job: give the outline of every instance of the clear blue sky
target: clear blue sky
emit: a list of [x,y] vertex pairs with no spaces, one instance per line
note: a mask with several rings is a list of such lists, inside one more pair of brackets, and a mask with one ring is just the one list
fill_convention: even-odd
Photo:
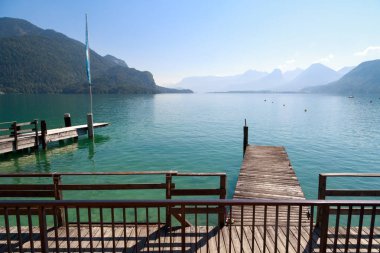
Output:
[[91,48],[102,55],[111,54],[126,61],[129,66],[152,72],[158,84],[169,85],[189,76],[216,75],[220,76],[238,74],[250,69],[270,71],[275,68],[289,70],[298,67],[305,68],[317,61],[335,69],[355,65],[366,60],[380,58],[380,1],[320,0],[283,1],[205,0],[182,1],[176,0],[112,0],[108,1],[92,0],[74,0],[58,1],[36,0],[0,0],[0,16],[13,17],[25,19],[45,29],[49,28],[63,33],[77,40],[84,41],[84,14],[88,13]]

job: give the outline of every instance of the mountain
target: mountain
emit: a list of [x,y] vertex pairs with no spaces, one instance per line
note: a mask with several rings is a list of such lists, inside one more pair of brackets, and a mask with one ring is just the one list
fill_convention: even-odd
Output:
[[362,63],[349,72],[337,81],[324,85],[310,88],[303,90],[306,92],[324,93],[343,94],[348,95],[363,94],[380,93],[380,60],[374,60]]
[[349,67],[344,67],[337,71],[341,76],[343,76],[348,73],[356,67],[354,66],[347,66]]
[[284,81],[289,82],[293,80],[300,74],[304,71],[303,70],[299,68],[296,68],[296,69],[285,72],[283,74]]
[[341,76],[341,75],[332,69],[325,66],[319,63],[315,63],[301,73],[295,78],[291,81],[283,85],[279,90],[282,91],[299,91],[307,87],[325,84],[334,81],[338,80]]
[[280,69],[275,69],[270,73],[259,79],[252,82],[246,83],[232,88],[228,91],[268,91],[272,90],[281,85],[285,82],[284,81],[283,75]]
[[[85,66],[85,45],[62,34],[49,29],[45,30],[38,27],[25,20],[10,18],[0,18],[0,92],[11,93],[83,93],[88,92],[88,87]],[[124,61],[109,55],[103,57],[91,49],[91,69],[93,89],[93,93],[148,93],[153,94],[167,92],[190,92],[192,91],[170,89],[157,86],[151,73],[147,71],[140,71],[129,67]]]
[[227,76],[207,76],[189,77],[185,78],[175,85],[175,87],[180,87],[190,89],[196,92],[204,93],[205,92],[222,92],[227,91],[232,88],[248,82],[256,80],[268,74],[267,73],[253,70],[249,70],[244,73],[239,75]]

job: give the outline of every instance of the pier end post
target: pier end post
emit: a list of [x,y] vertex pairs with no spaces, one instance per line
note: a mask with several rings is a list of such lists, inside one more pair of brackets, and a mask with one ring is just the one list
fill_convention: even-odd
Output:
[[247,145],[248,147],[248,127],[246,122],[246,118],[245,120],[245,124],[243,128],[244,137],[243,138],[243,155],[244,157],[246,150]]
[[92,113],[88,113],[87,116],[87,120],[88,132],[88,136],[91,140],[92,139],[94,135],[93,120],[93,115]]

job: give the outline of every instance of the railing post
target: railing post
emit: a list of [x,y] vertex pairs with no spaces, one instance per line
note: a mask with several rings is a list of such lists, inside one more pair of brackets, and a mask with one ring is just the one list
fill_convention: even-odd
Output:
[[244,137],[243,138],[243,155],[244,157],[246,150],[247,145],[248,147],[248,127],[246,122],[246,118],[245,120],[245,124],[243,128]]
[[[167,175],[166,173],[166,199],[171,199],[171,192],[172,180],[172,176],[169,172]],[[171,227],[171,209],[172,208],[168,207],[166,209],[166,226]]]
[[[185,252],[186,246],[185,248],[186,244],[185,246],[186,241],[185,236],[186,230],[185,232],[186,227],[186,223],[185,222],[181,222],[181,244],[182,252]],[[181,215],[184,221],[186,221],[185,212],[185,204],[182,204],[181,207]],[[208,231],[207,232],[208,234]]]
[[[326,193],[327,177],[321,174],[319,176],[318,196],[318,200],[325,200],[326,198]],[[324,214],[323,213],[324,210],[319,206],[318,205],[317,212],[317,219],[316,226],[319,227],[320,227],[321,223],[321,219]]]
[[46,139],[47,131],[47,125],[45,120],[41,120],[41,136],[42,146],[45,151],[47,148],[47,143]]
[[[54,190],[55,200],[63,200],[62,191],[59,187],[61,184],[61,176],[59,175],[53,175]],[[64,224],[63,210],[59,208],[55,214],[57,217],[57,223],[59,227],[63,226]]]
[[321,212],[320,221],[319,220],[320,224],[320,247],[319,252],[326,252],[327,246],[328,225],[329,221],[329,206],[326,205],[326,206],[319,207]]
[[39,224],[41,247],[41,252],[44,253],[48,253],[48,243],[47,232],[46,215],[44,207],[39,206]]
[[[225,199],[226,197],[226,175],[221,175],[220,178],[220,199]],[[223,227],[225,223],[225,212],[226,214],[225,206],[220,206],[219,208],[218,221],[219,227]]]

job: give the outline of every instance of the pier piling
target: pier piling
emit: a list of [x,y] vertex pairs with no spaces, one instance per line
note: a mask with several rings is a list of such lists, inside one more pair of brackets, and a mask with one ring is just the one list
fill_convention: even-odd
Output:
[[72,125],[71,121],[71,117],[70,113],[65,113],[64,115],[64,119],[65,127],[71,127]]
[[87,116],[87,120],[88,132],[88,136],[91,140],[92,139],[94,135],[93,120],[93,115],[92,113],[88,113]]
[[245,124],[243,128],[244,135],[243,140],[243,157],[244,157],[246,150],[246,149],[248,145],[248,127],[246,122],[246,118],[245,120]]

